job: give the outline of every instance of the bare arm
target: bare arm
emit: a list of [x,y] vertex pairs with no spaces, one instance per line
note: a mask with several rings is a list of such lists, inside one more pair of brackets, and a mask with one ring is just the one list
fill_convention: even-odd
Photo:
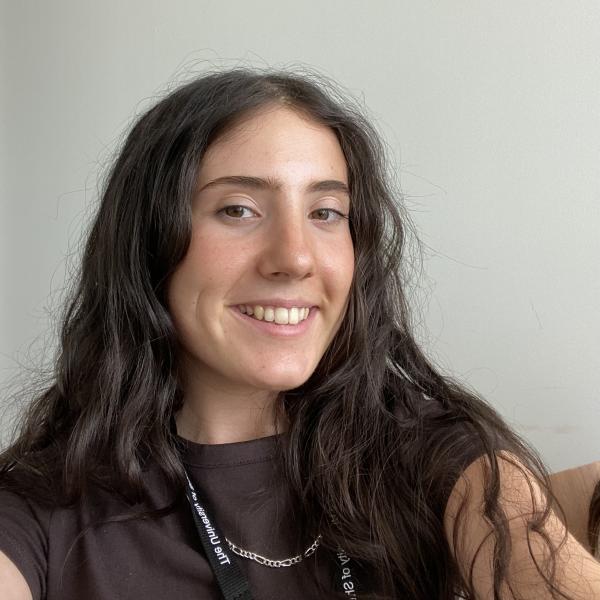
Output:
[[2,600],[32,600],[32,595],[29,587],[25,579],[19,570],[9,558],[4,553],[0,551],[0,588],[2,591]]
[[[507,578],[513,592],[505,582],[500,592],[502,600],[517,598],[524,600],[549,600],[563,596],[553,595],[535,563],[541,565],[544,573],[544,560],[548,555],[548,547],[540,534],[527,529],[527,522],[544,507],[546,500],[541,488],[531,473],[514,456],[500,452],[498,459],[500,474],[500,495],[499,502],[508,520],[510,543],[512,550],[507,573]],[[483,510],[485,472],[488,461],[487,457],[482,457],[469,466],[455,485],[448,502],[444,519],[447,539],[464,578],[468,581],[473,563],[473,585],[477,600],[490,600],[494,599],[493,586],[494,569],[492,562],[494,543],[493,529]],[[600,564],[567,531],[558,516],[552,511],[542,530],[556,549],[564,539],[563,545],[556,552],[556,573],[555,582],[561,591],[574,600],[600,600]],[[462,505],[464,510],[457,521],[457,515]],[[457,537],[454,544],[455,524]]]
[[552,490],[564,511],[568,529],[573,535],[587,550],[591,550],[589,544],[587,532],[590,503],[595,486],[600,480],[600,460],[596,462],[579,467],[561,471],[550,476]]

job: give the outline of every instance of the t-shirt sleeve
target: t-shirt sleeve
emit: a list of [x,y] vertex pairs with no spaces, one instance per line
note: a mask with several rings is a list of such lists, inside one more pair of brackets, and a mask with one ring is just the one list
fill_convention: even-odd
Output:
[[29,586],[34,600],[39,600],[45,597],[46,592],[45,587],[47,567],[48,541],[47,533],[48,527],[46,515],[33,507],[27,500],[11,492],[0,490],[0,549],[17,567],[23,575]]
[[[432,421],[425,426],[421,440],[424,447],[425,467],[423,475],[425,481],[429,486],[428,491],[432,507],[439,516],[443,517],[447,503],[456,484],[464,472],[473,462],[487,455],[486,445],[483,441],[474,425],[466,421],[440,422]],[[500,432],[486,424],[482,427],[486,433],[487,443],[491,452],[496,453],[503,450],[511,450],[511,445]]]

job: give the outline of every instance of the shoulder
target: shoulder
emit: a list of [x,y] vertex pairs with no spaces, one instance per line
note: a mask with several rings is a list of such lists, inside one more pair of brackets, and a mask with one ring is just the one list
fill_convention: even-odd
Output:
[[[78,570],[67,567],[89,562],[108,560],[115,554],[115,540],[122,539],[125,531],[152,530],[154,524],[142,518],[172,502],[172,495],[165,480],[157,469],[151,468],[145,474],[146,497],[142,502],[134,503],[126,501],[123,496],[98,486],[93,486],[85,496],[68,505],[46,502],[41,495],[0,489],[0,555],[1,569],[6,568],[6,572],[0,570],[0,589],[5,578],[16,569],[27,583],[34,599],[43,598],[62,581],[64,566],[70,574],[65,584],[77,585]],[[127,525],[137,519],[137,524],[132,526]]]
[[479,423],[431,398],[423,395],[413,399],[410,406],[396,406],[394,413],[399,423],[405,443],[405,451],[408,455],[409,469],[414,468],[413,477],[416,485],[425,485],[428,489],[427,497],[434,511],[441,516],[451,492],[462,473],[479,458],[491,452],[511,449],[514,445],[510,435],[506,435],[503,429],[491,423]]
[[0,490],[0,571],[2,579],[16,588],[23,585],[23,580],[27,582],[28,588],[34,598],[44,597],[48,549],[48,533],[53,510],[44,507],[18,494],[5,490]]
[[472,575],[472,584],[478,598],[492,598],[495,583],[502,590],[512,589],[527,598],[542,600],[556,597],[550,588],[550,581],[572,597],[593,599],[600,598],[600,566],[568,532],[552,508],[546,492],[546,483],[515,454],[508,451],[501,451],[475,459],[461,474],[450,493],[444,516],[444,527],[449,546],[464,577],[468,580]]
[[498,484],[493,490],[501,507],[509,512],[507,516],[527,517],[538,513],[546,508],[546,498],[540,478],[529,469],[516,454],[506,451],[499,451],[490,456],[485,454],[474,459],[459,476],[450,494],[444,516],[446,527],[453,525],[461,507],[466,506],[470,511],[482,514],[486,512],[489,499],[486,495],[486,490],[490,485],[493,476],[496,475]]

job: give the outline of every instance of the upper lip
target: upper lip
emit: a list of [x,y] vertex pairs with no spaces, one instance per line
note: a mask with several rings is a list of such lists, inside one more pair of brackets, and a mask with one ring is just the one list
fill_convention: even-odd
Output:
[[249,306],[254,306],[259,305],[266,308],[267,306],[288,308],[297,307],[307,307],[311,308],[317,305],[313,302],[302,298],[289,299],[279,298],[271,298],[267,299],[259,299],[236,303],[236,305]]

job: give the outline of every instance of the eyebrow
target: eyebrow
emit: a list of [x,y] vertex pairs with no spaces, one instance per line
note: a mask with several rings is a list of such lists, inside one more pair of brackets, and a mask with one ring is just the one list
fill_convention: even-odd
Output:
[[[235,175],[231,176],[223,176],[209,182],[197,191],[199,192],[222,185],[236,185],[254,189],[280,190],[284,185],[281,181],[270,177],[266,178],[252,176]],[[341,181],[337,180],[322,180],[320,181],[314,181],[308,184],[305,189],[308,192],[340,192],[350,196],[350,191],[348,185]]]

